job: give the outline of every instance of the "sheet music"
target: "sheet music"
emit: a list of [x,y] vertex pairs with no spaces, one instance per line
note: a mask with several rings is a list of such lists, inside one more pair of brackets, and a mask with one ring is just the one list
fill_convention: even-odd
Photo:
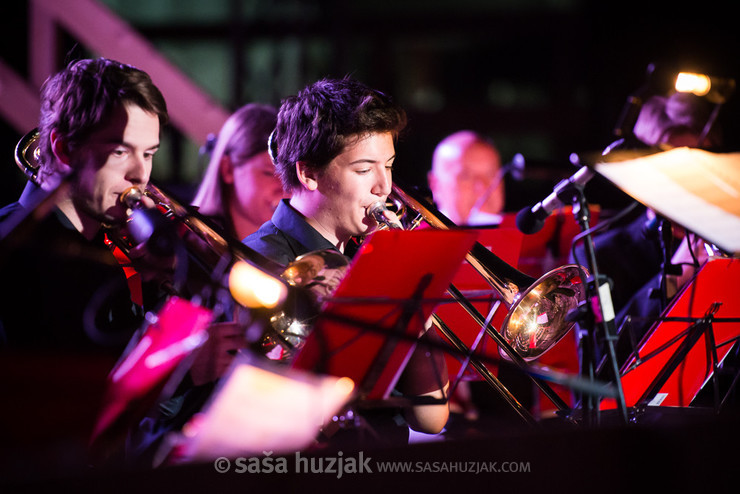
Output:
[[317,375],[285,368],[269,362],[259,362],[249,355],[241,354],[235,358],[234,365],[197,419],[197,433],[186,442],[182,449],[183,457],[190,461],[205,461],[223,457],[252,456],[267,452],[279,455],[307,448],[314,442],[321,427],[330,422],[332,416],[338,412],[352,396],[353,384],[349,379]]
[[713,153],[698,149],[683,147],[634,159],[615,162],[596,162],[595,170],[637,200],[672,221],[684,227],[729,253],[740,254],[740,153]]

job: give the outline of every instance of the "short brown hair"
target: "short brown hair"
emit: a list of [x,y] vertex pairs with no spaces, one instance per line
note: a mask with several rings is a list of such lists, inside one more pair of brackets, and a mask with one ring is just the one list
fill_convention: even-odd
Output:
[[48,175],[54,170],[49,168],[53,162],[50,138],[51,131],[56,129],[72,149],[78,146],[109,117],[117,106],[127,103],[133,104],[150,113],[157,115],[162,126],[168,122],[168,114],[164,98],[148,74],[130,65],[104,58],[80,60],[70,63],[65,69],[46,80],[41,91],[41,106],[39,126],[39,144],[42,166],[39,176]]
[[406,125],[407,119],[405,111],[393,102],[390,97],[379,91],[370,88],[361,82],[349,78],[339,79],[322,79],[306,87],[296,95],[284,100],[279,111],[277,127],[273,139],[275,147],[273,151],[276,169],[282,181],[284,189],[289,192],[300,186],[295,167],[296,162],[303,161],[313,168],[321,169],[342,152],[349,138],[368,134],[390,132],[396,139]]

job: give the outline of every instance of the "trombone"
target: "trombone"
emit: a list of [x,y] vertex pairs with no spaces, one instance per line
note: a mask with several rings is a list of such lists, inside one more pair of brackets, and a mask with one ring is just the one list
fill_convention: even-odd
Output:
[[[179,227],[178,234],[188,254],[207,271],[224,274],[229,270],[229,289],[235,300],[246,307],[253,308],[265,307],[272,308],[283,302],[287,295],[287,284],[276,276],[284,268],[222,232],[215,224],[191,207],[182,204],[174,197],[150,182],[144,188],[130,187],[121,194],[120,200],[129,210],[129,221],[145,209],[144,196],[152,200],[159,214]],[[27,178],[37,185],[40,166],[39,134],[38,129],[33,129],[21,138],[15,147],[15,161]],[[111,241],[128,257],[136,243],[127,225],[103,225]],[[244,284],[255,284],[251,288]]]
[[[500,331],[496,330],[462,293],[453,284],[447,290],[453,298],[473,318],[498,345],[500,355],[526,370],[527,363],[540,357],[566,335],[576,323],[567,318],[569,312],[578,307],[586,298],[586,288],[583,282],[585,270],[579,265],[566,265],[555,269],[536,279],[519,271],[502,260],[477,241],[465,258],[499,295],[508,310]],[[456,228],[455,224],[424,199],[394,183],[389,199],[398,210],[403,223],[415,227],[423,220],[433,228],[442,229]],[[531,420],[531,415],[488,370],[483,364],[471,358],[471,365],[487,382],[500,392],[506,401],[526,420]],[[435,323],[442,333],[457,350],[470,355],[469,349],[439,317],[435,315]],[[562,411],[569,408],[547,383],[528,374],[548,398]],[[410,221],[407,217],[410,209],[417,215]]]
[[[585,288],[582,281],[583,268],[574,264],[555,269],[536,280],[509,265],[479,243],[475,243],[466,259],[500,296],[508,311],[500,332],[493,328],[465,296],[453,286],[448,287],[450,294],[485,330],[498,344],[500,354],[525,370],[528,361],[537,359],[567,334],[575,323],[567,320],[566,314],[585,300]],[[142,195],[149,195],[160,209],[164,209],[167,215],[178,220],[197,241],[190,251],[200,255],[205,265],[215,266],[224,259],[256,265],[271,276],[285,271],[285,267],[276,264],[237,241],[228,238],[211,226],[209,221],[191,208],[184,206],[150,182],[144,190],[131,189],[123,194],[121,200],[133,210],[141,209]],[[439,229],[449,229],[457,226],[425,201],[394,183],[390,199],[399,202],[404,210],[412,209],[418,215],[412,228],[419,224],[422,218],[432,227]],[[36,184],[39,170],[38,132],[35,128],[20,140],[15,151],[15,161],[27,177]],[[529,413],[482,363],[473,359],[471,364],[477,372],[504,397],[525,420],[534,421]],[[560,411],[569,408],[545,382],[528,374]],[[437,317],[437,326],[458,351],[468,354],[467,346]]]

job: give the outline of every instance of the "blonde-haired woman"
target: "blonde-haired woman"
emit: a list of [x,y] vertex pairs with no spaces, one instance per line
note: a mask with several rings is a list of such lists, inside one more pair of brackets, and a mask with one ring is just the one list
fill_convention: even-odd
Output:
[[285,197],[280,180],[275,174],[275,169],[268,152],[268,138],[276,124],[277,110],[270,105],[250,103],[235,111],[224,124],[219,133],[207,168],[192,204],[198,208],[200,213],[214,219],[230,234],[240,240],[255,231],[266,221],[270,219],[280,199]]

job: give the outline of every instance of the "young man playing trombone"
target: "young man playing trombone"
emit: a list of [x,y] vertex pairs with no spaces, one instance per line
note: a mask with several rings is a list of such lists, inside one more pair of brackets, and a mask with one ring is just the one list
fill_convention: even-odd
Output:
[[[125,297],[106,313],[91,313],[101,290],[112,289],[116,280],[125,282],[124,274],[103,238],[102,225],[120,223],[126,220],[126,205],[121,203],[121,194],[131,187],[143,188],[149,180],[153,157],[159,147],[160,126],[169,119],[164,98],[146,73],[131,66],[103,58],[77,61],[46,81],[42,89],[38,144],[39,157],[35,175],[18,201],[0,211],[0,227],[3,237],[3,271],[14,286],[13,294],[0,301],[0,319],[5,342],[9,347],[52,348],[97,348],[111,346],[119,349],[131,334],[105,333],[120,321],[131,321],[131,297]],[[33,226],[13,229],[10,223],[32,210],[35,196],[50,195],[46,216],[36,212]],[[84,323],[85,317],[99,324]]]
[[76,61],[44,82],[37,142],[40,157],[26,156],[26,171],[32,178],[18,201],[0,210],[0,268],[6,288],[0,302],[0,359],[5,365],[6,415],[7,433],[4,446],[11,449],[18,447],[25,468],[11,473],[41,477],[47,473],[71,475],[88,468],[87,448],[106,377],[142,321],[147,292],[136,277],[129,278],[105,241],[102,225],[126,221],[127,208],[121,201],[122,193],[132,187],[143,188],[149,180],[153,157],[159,147],[160,128],[168,119],[165,99],[146,73],[129,65],[102,58]]
[[[326,250],[351,256],[356,248],[356,239],[377,229],[377,224],[368,211],[375,202],[385,201],[391,190],[393,165],[396,157],[395,142],[406,123],[406,114],[388,96],[357,81],[348,78],[336,80],[320,80],[282,102],[272,142],[276,169],[290,198],[282,201],[270,221],[244,240],[244,244],[285,266],[299,256],[313,251]],[[429,396],[443,398],[447,384],[439,385],[438,372],[442,371],[443,383],[447,383],[447,371],[440,353],[418,344],[396,388],[404,396]],[[412,429],[428,433],[438,433],[444,426],[448,417],[448,406],[444,404],[410,406],[403,410],[403,416]],[[386,444],[398,444],[390,437],[406,439],[408,430],[392,426],[377,429],[389,434],[380,441]],[[371,423],[397,424],[394,413],[376,413]],[[389,220],[396,218],[390,213]]]

